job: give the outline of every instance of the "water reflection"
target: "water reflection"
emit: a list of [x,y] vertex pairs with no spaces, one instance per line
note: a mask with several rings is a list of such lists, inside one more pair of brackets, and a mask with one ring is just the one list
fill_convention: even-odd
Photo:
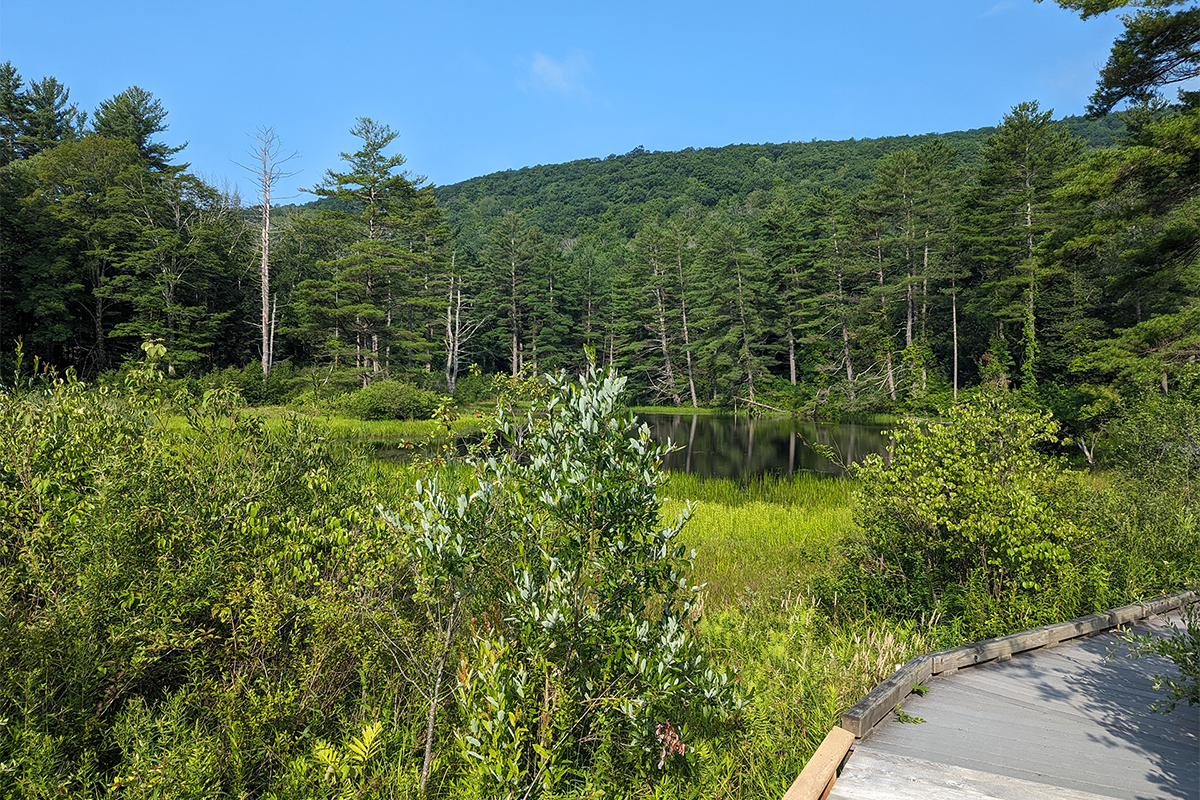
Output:
[[861,461],[868,453],[886,453],[891,440],[882,434],[887,426],[857,423],[821,423],[785,417],[769,418],[680,414],[639,414],[639,418],[649,426],[653,438],[660,443],[669,439],[681,448],[666,458],[666,469],[713,477],[741,478],[769,473],[788,475],[805,471],[841,475],[842,467],[825,458],[806,444],[812,442],[833,448],[845,464]]

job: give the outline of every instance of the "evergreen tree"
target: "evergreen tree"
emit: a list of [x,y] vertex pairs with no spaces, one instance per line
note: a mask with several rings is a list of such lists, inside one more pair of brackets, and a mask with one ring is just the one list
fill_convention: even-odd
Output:
[[640,289],[638,321],[643,335],[640,340],[642,345],[638,360],[644,364],[647,360],[657,365],[649,371],[649,382],[657,399],[668,398],[677,406],[682,403],[673,356],[675,344],[674,303],[670,295],[670,287],[676,282],[672,273],[673,243],[669,233],[656,224],[650,223],[642,228],[631,243],[630,267],[632,283]]
[[[845,374],[845,396],[852,404],[856,399],[856,372],[852,342],[858,342],[852,320],[858,301],[856,294],[857,286],[851,269],[851,254],[847,237],[847,201],[840,192],[824,188],[805,200],[802,210],[806,224],[805,235],[809,243],[814,272],[814,283],[811,288],[816,300],[815,316],[818,327],[810,336],[815,346],[824,350],[816,355],[818,372],[836,377]],[[827,345],[829,332],[836,338],[832,347]]]
[[806,359],[797,350],[818,336],[820,326],[817,307],[819,292],[815,291],[816,269],[811,240],[805,237],[805,224],[800,211],[787,196],[775,198],[762,216],[759,249],[768,271],[768,278],[773,290],[770,295],[773,300],[771,317],[775,320],[774,333],[783,343],[786,350],[787,377],[791,385],[797,385],[799,362]]
[[[347,172],[328,171],[322,184],[310,191],[336,200],[354,212],[325,212],[330,222],[341,226],[350,245],[333,259],[316,265],[330,274],[329,284],[302,285],[308,330],[329,329],[335,341],[345,337],[345,344],[334,348],[336,355],[354,353],[354,367],[362,384],[390,375],[394,365],[412,369],[419,360],[428,368],[432,344],[427,338],[427,319],[411,312],[418,307],[431,313],[440,301],[427,281],[433,257],[430,250],[441,220],[427,211],[431,198],[418,192],[423,178],[412,179],[403,169],[404,156],[384,153],[398,133],[365,117],[350,132],[361,140],[359,151],[340,154],[349,167]],[[317,296],[337,303],[337,308],[318,313],[311,302]]]
[[0,167],[7,165],[18,157],[18,138],[24,132],[31,110],[31,106],[25,91],[22,77],[9,60],[0,65]]
[[167,171],[170,158],[185,148],[187,144],[171,147],[151,139],[156,133],[167,130],[168,126],[165,122],[167,114],[160,101],[149,92],[137,86],[132,86],[124,91],[100,103],[93,115],[92,130],[98,134],[109,138],[129,140],[136,146],[143,159],[155,170]]
[[61,142],[74,142],[82,136],[87,113],[79,111],[77,105],[69,101],[70,90],[53,77],[45,77],[38,81],[31,81],[30,86],[24,97],[27,104],[27,115],[16,140],[16,149],[19,157],[27,158],[44,151]]
[[744,390],[749,401],[756,400],[756,381],[761,384],[769,371],[765,352],[765,327],[760,308],[755,301],[767,294],[761,259],[749,250],[746,233],[742,226],[729,220],[719,219],[710,224],[701,240],[697,255],[697,271],[708,292],[697,311],[698,325],[705,332],[699,350],[710,374],[709,379],[713,392],[731,399]]
[[1036,248],[1044,235],[1054,226],[1053,192],[1063,181],[1064,171],[1082,158],[1082,143],[1052,121],[1052,111],[1041,112],[1036,101],[1017,105],[1005,116],[997,134],[984,143],[975,202],[976,213],[973,249],[978,274],[987,284],[987,293],[980,297],[992,322],[994,334],[1000,341],[1020,340],[1019,363],[1023,382],[1031,388],[1037,376],[1039,301],[1047,277]]

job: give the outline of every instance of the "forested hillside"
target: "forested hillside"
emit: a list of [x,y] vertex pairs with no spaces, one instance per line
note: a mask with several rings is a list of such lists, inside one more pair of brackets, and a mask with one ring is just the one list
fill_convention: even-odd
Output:
[[[993,126],[962,132],[840,141],[729,146],[668,152],[648,152],[640,147],[626,154],[497,172],[433,190],[454,228],[462,234],[483,236],[502,212],[528,210],[529,221],[549,233],[568,237],[597,232],[603,222],[615,220],[622,231],[632,238],[645,215],[669,214],[695,204],[710,208],[742,202],[755,190],[768,191],[778,182],[811,190],[826,187],[853,194],[869,184],[877,160],[897,150],[916,148],[938,138],[956,151],[965,165],[976,164],[982,143],[997,131]],[[1075,116],[1062,120],[1062,125],[1092,148],[1110,147],[1125,128],[1118,114],[1094,120]]]
[[195,378],[233,369],[251,399],[278,403],[317,379],[339,391],[391,377],[453,395],[467,367],[510,374],[580,367],[586,347],[630,376],[633,396],[643,402],[723,406],[747,400],[819,416],[935,407],[983,379],[1033,389],[1082,414],[1114,379],[1169,392],[1174,373],[1194,361],[1197,347],[1197,189],[1200,179],[1196,108],[1159,102],[1119,115],[1058,120],[1032,100],[1010,109],[996,127],[942,135],[646,152],[503,172],[436,189],[412,175],[390,146],[397,133],[378,121],[359,119],[344,164],[310,189],[320,199],[307,205],[272,206],[269,193],[285,167],[274,131],[260,131],[256,203],[222,193],[187,171],[180,150],[160,140],[168,111],[138,86],[102,103],[88,121],[54,77],[26,83],[13,65],[3,65],[3,288],[0,336],[8,353],[21,337],[28,353],[91,377],[121,366],[149,338],[166,344],[170,374]]

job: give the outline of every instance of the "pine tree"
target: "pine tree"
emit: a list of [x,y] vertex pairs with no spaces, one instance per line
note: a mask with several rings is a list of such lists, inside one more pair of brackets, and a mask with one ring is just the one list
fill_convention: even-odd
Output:
[[22,77],[10,61],[5,61],[0,67],[0,167],[7,165],[18,157],[18,138],[24,131],[32,108],[25,91]]
[[674,304],[670,296],[670,287],[675,282],[672,275],[673,243],[669,233],[656,224],[650,223],[641,229],[631,243],[630,265],[632,282],[641,289],[640,326],[645,334],[643,339],[644,349],[639,360],[650,358],[659,365],[651,371],[650,384],[658,398],[669,398],[677,407],[682,403],[672,354],[675,344]]
[[1013,330],[1020,330],[1019,364],[1023,380],[1030,390],[1036,381],[1039,319],[1039,294],[1042,289],[1044,265],[1038,256],[1037,245],[1053,225],[1053,191],[1063,183],[1064,171],[1082,158],[1082,143],[1052,121],[1052,111],[1041,112],[1036,101],[1019,104],[1005,117],[997,133],[986,141],[980,156],[979,185],[973,198],[976,211],[973,240],[976,271],[987,285],[986,312],[993,324],[994,334],[1002,340],[1013,339]]
[[21,132],[17,135],[16,148],[19,157],[28,158],[60,143],[77,141],[83,134],[87,113],[79,111],[77,105],[69,101],[70,90],[53,77],[45,77],[39,81],[31,81],[29,90],[25,94],[28,110]]
[[[311,192],[337,200],[355,212],[326,212],[329,221],[343,228],[350,245],[336,257],[316,265],[330,274],[329,282],[301,286],[309,327],[332,328],[334,339],[346,338],[346,344],[328,349],[354,357],[354,368],[362,385],[391,374],[392,369],[403,364],[413,370],[419,362],[428,370],[432,344],[427,338],[431,317],[440,304],[440,288],[435,289],[428,280],[434,257],[432,251],[441,223],[429,193],[420,193],[423,178],[412,179],[403,169],[404,156],[384,153],[398,133],[368,118],[360,118],[350,133],[362,140],[357,152],[340,154],[349,167],[347,172],[327,171],[324,181]],[[337,304],[336,311],[318,313],[311,303],[318,295]]]
[[765,326],[756,300],[767,294],[761,259],[749,250],[746,231],[734,222],[721,219],[713,222],[704,233],[697,256],[697,270],[708,293],[697,312],[704,335],[700,349],[708,368],[714,393],[720,393],[732,399],[744,387],[748,401],[756,400],[756,380],[761,384],[767,373],[764,342]]
[[171,147],[151,139],[156,134],[168,129],[165,119],[168,113],[151,93],[137,86],[131,86],[123,92],[100,103],[93,115],[92,129],[97,134],[115,139],[122,139],[132,142],[137,148],[142,157],[153,169],[164,171],[168,170],[170,158],[185,148],[187,144]]

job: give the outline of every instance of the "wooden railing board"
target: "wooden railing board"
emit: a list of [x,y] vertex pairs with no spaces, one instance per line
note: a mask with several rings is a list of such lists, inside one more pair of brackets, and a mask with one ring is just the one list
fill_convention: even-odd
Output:
[[914,685],[922,683],[930,677],[932,661],[928,655],[915,657],[900,667],[888,678],[879,684],[875,688],[843,715],[841,727],[854,733],[856,737],[861,738],[911,692]]
[[1186,591],[1175,594],[1017,633],[915,657],[900,667],[889,677],[873,689],[843,715],[840,727],[853,733],[859,739],[863,738],[911,692],[913,686],[937,675],[999,659],[1004,660],[1020,653],[1106,630],[1189,604],[1197,599],[1194,592]]
[[785,793],[783,800],[824,800],[828,795],[837,777],[837,771],[846,757],[856,738],[853,733],[836,725],[826,736],[817,750],[809,760],[800,774]]

